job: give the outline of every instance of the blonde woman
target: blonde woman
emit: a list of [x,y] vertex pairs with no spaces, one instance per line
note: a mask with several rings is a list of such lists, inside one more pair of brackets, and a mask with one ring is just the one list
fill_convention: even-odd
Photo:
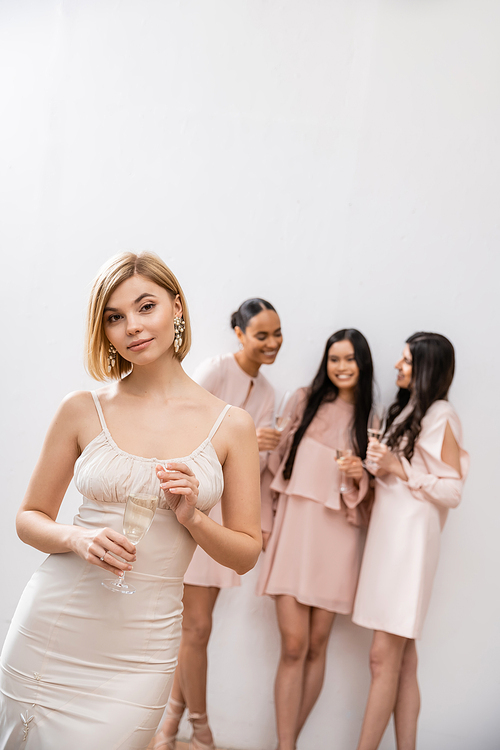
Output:
[[[150,253],[117,255],[100,271],[92,289],[88,311],[86,365],[93,378],[112,382],[97,391],[71,393],[63,402],[52,422],[16,521],[20,539],[49,555],[28,583],[12,621],[3,651],[0,700],[1,750],[23,747],[65,750],[81,735],[87,747],[129,750],[148,747],[166,705],[175,668],[181,632],[182,579],[197,543],[216,561],[242,574],[254,566],[261,548],[259,505],[259,455],[252,418],[244,411],[224,404],[189,378],[180,365],[190,346],[189,316],[184,295],[174,275],[158,257]],[[151,527],[137,549],[122,533],[123,508],[133,483],[155,481],[155,473],[161,484],[160,503]],[[72,476],[84,499],[72,526],[57,523],[58,511]],[[134,596],[118,596],[99,584],[111,574],[119,578],[125,573],[136,589]],[[220,500],[223,508],[224,527],[211,520],[207,512]]]

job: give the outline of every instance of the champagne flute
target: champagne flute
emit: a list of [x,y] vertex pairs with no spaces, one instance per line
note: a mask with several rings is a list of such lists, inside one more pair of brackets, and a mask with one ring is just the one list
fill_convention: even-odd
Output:
[[[386,415],[386,411],[384,406],[377,404],[372,409],[369,416],[367,432],[369,441],[371,438],[380,441],[385,431]],[[376,469],[376,465],[368,460],[365,460],[362,465],[369,471]]]
[[[143,487],[137,490],[133,489],[128,496],[125,507],[123,519],[123,533],[133,544],[137,545],[142,539],[149,529],[151,525],[158,505],[160,490],[154,491],[152,487]],[[101,582],[103,586],[112,591],[117,593],[132,594],[136,591],[135,587],[128,583],[125,583],[125,571],[119,580],[113,579],[106,579]]]
[[285,416],[285,412],[286,406],[292,394],[292,391],[286,391],[281,400],[275,415],[274,422],[274,428],[279,432],[283,432],[290,422],[291,418],[290,414]]
[[[339,492],[344,493],[348,492],[353,489],[353,482],[351,478],[347,477],[344,471],[340,470],[340,481]],[[349,457],[353,455],[352,449],[336,449],[336,457],[337,461],[345,457]]]
[[377,405],[372,408],[369,416],[368,425],[368,437],[380,441],[384,433],[386,417],[385,408],[381,405]]

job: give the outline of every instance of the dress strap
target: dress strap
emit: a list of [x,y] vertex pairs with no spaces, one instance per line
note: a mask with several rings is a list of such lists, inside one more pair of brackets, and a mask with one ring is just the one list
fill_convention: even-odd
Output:
[[96,391],[91,391],[91,392],[101,425],[103,430],[108,431],[106,423],[104,417],[101,405]]
[[231,407],[228,403],[221,412],[210,432],[207,441],[211,441],[223,420],[226,414]]

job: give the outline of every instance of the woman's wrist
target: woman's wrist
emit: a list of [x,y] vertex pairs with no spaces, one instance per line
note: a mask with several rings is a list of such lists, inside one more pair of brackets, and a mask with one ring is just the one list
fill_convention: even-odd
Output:
[[202,520],[203,513],[198,509],[194,507],[194,512],[189,518],[184,521],[181,521],[181,523],[190,533],[200,527]]
[[408,478],[401,462],[397,456],[391,453],[391,465],[386,469],[391,473],[402,479],[404,482]]
[[82,534],[82,530],[77,526],[68,526],[67,529],[67,533],[64,535],[63,540],[69,551],[77,553],[77,543]]

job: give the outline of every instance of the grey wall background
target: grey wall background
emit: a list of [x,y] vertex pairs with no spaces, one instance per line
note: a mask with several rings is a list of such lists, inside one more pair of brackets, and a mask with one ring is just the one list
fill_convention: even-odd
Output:
[[[499,698],[498,507],[498,287],[500,119],[500,5],[494,0],[335,0],[211,0],[121,0],[1,0],[0,5],[1,116],[0,185],[3,317],[2,354],[2,466],[1,625],[3,638],[22,588],[44,556],[18,542],[13,521],[53,411],[67,391],[94,387],[82,367],[83,312],[90,283],[100,264],[119,249],[154,249],[171,265],[185,287],[193,317],[194,345],[185,365],[189,373],[206,356],[236,348],[227,318],[246,296],[270,297],[282,316],[285,340],[278,362],[266,372],[279,393],[310,381],[329,333],[345,325],[360,327],[372,345],[380,391],[387,402],[394,394],[394,363],[407,336],[420,328],[447,334],[456,345],[458,370],[451,397],[462,418],[473,465],[461,507],[449,515],[431,609],[420,646],[423,701],[419,745],[422,750],[497,750],[500,744]],[[219,746],[253,750],[275,744],[272,690],[279,646],[273,603],[253,596],[255,570],[238,590],[221,593],[210,651],[209,709]],[[331,638],[325,688],[299,743],[300,750],[355,747],[369,683],[367,657],[371,634],[339,616]],[[60,518],[71,519],[80,501],[71,488]],[[394,747],[390,728],[381,747]]]

